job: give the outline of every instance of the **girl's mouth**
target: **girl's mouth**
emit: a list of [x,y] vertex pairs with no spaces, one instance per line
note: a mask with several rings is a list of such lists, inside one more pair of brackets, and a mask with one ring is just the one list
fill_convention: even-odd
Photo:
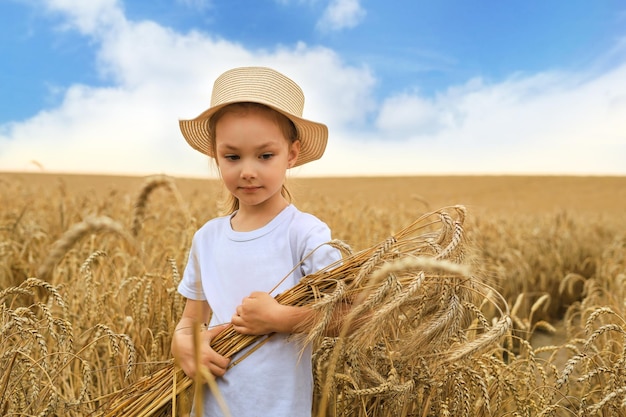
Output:
[[254,192],[261,189],[263,187],[257,186],[244,186],[242,187],[238,187],[244,192]]

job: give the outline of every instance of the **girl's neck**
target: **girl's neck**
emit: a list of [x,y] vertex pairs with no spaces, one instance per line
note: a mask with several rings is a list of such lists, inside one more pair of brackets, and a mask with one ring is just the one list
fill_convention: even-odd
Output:
[[252,206],[240,206],[235,215],[230,218],[231,227],[234,231],[243,232],[253,231],[262,227],[269,223],[272,220],[290,204],[286,199],[282,198],[275,203],[267,206],[263,204]]

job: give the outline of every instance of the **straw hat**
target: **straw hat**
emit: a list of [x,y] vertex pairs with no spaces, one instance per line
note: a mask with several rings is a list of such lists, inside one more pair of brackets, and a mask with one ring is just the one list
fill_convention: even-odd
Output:
[[326,125],[303,119],[304,95],[300,87],[292,80],[280,73],[272,69],[263,67],[242,67],[229,70],[217,78],[214,84],[211,100],[211,107],[192,120],[179,120],[181,132],[191,147],[208,156],[215,157],[212,145],[213,138],[209,133],[208,125],[211,117],[215,112],[229,104],[240,102],[254,102],[264,104],[281,113],[292,121],[296,127],[301,144],[300,152],[294,167],[318,159],[323,155],[327,143],[328,131]]

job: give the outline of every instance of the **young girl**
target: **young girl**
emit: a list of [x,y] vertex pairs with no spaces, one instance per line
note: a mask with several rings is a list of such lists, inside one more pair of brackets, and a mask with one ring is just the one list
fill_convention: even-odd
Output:
[[[311,416],[313,389],[310,346],[304,347],[286,339],[311,312],[306,308],[279,305],[273,297],[297,283],[303,276],[315,272],[341,258],[337,250],[323,244],[331,240],[330,228],[314,216],[299,211],[290,201],[290,195],[284,184],[287,169],[318,159],[324,153],[328,131],[325,125],[302,119],[304,96],[298,85],[283,75],[269,68],[247,67],[227,71],[215,81],[210,108],[194,119],[179,121],[183,136],[193,148],[215,159],[222,179],[231,196],[230,215],[210,220],[195,233],[186,268],[178,290],[188,300],[171,342],[173,355],[186,374],[192,377],[196,374],[192,329],[194,324],[209,321],[209,331],[204,332],[200,361],[217,379],[219,390],[233,417],[256,416]],[[224,328],[223,323],[231,323],[237,332],[256,335],[276,334],[244,360],[231,367],[229,360],[212,350],[208,342]],[[207,388],[204,397],[204,416],[221,416],[223,412]],[[289,277],[271,294],[267,293],[289,273]]]

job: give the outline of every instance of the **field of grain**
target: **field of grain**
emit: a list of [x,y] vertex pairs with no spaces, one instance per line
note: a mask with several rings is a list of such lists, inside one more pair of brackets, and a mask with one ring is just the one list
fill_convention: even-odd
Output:
[[[384,258],[375,266],[387,274],[379,281],[393,282],[396,290],[371,290],[365,302],[378,302],[368,317],[385,332],[356,335],[356,339],[316,338],[316,414],[320,416],[559,416],[626,415],[626,325],[624,321],[626,272],[626,177],[445,177],[288,179],[297,206],[329,223],[335,237],[357,253],[371,248],[402,231],[421,216],[436,226],[450,224],[463,243],[449,259],[466,269],[422,277],[409,298],[405,276],[416,277],[421,265],[403,263],[411,274],[392,265],[394,257]],[[0,173],[0,415],[31,416],[188,415],[190,390],[178,373],[162,373],[172,367],[169,350],[171,334],[185,303],[175,291],[195,229],[217,214],[221,188],[216,181],[162,177],[144,178]],[[406,304],[391,306],[403,296]],[[114,409],[123,397],[125,406]],[[172,396],[172,387],[183,394]]]

